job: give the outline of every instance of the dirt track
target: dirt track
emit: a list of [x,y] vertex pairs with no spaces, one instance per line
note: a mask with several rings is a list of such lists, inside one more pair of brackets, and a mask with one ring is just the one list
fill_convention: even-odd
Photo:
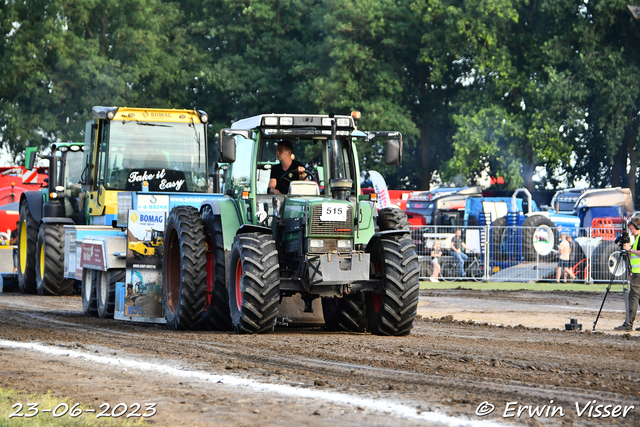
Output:
[[[148,422],[161,425],[385,425],[451,425],[491,421],[499,424],[558,425],[640,425],[640,331],[629,334],[610,333],[610,329],[621,322],[623,303],[619,294],[611,295],[597,329],[607,333],[571,332],[546,328],[560,328],[575,316],[590,330],[603,295],[583,293],[500,292],[454,290],[446,291],[422,291],[420,310],[422,316],[409,337],[389,338],[360,334],[327,333],[319,329],[278,329],[274,335],[241,336],[225,333],[168,331],[166,327],[87,318],[80,314],[80,297],[42,297],[0,293],[0,386],[38,392],[51,392],[98,406],[102,403],[157,403],[157,413]],[[595,418],[597,411],[576,413],[594,399],[597,405],[633,406],[624,417]],[[530,417],[526,407],[520,417],[503,418],[507,402],[512,402],[506,415],[517,415],[518,405],[537,406],[543,415]],[[475,415],[482,401],[496,406],[494,412],[486,416]],[[563,411],[547,418],[544,404]]]

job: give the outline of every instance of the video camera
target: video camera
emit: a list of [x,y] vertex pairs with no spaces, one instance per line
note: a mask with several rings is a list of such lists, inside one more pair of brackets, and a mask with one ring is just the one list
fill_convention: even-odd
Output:
[[630,243],[630,238],[627,223],[624,219],[622,222],[622,231],[620,235],[616,237],[615,242],[617,244],[622,248],[622,246],[628,243]]

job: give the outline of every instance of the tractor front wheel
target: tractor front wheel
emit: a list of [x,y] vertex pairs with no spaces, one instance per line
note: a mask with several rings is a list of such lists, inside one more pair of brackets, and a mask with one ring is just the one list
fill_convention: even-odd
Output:
[[18,267],[18,282],[20,293],[33,294],[37,293],[36,272],[36,259],[38,231],[38,224],[33,217],[25,200],[20,207],[20,211],[18,231],[19,260]]
[[371,263],[377,277],[383,280],[381,293],[368,292],[366,297],[367,307],[368,327],[374,335],[402,336],[410,333],[417,311],[419,292],[419,268],[415,245],[409,235],[388,237],[381,239],[371,251]]
[[365,301],[361,292],[356,294],[345,294],[340,298],[336,297],[322,298],[322,308],[326,329],[330,331],[364,332],[366,328],[367,322]]
[[125,279],[125,269],[112,269],[106,272],[102,271],[96,271],[97,313],[99,318],[113,318],[115,307],[115,294],[116,282],[123,282]]
[[72,295],[75,279],[66,279],[64,276],[64,256],[65,234],[63,225],[57,224],[42,224],[38,233],[36,260],[36,275],[37,291],[39,295],[50,295],[55,296]]
[[84,268],[82,275],[82,298],[83,314],[87,316],[94,317],[98,315],[97,308],[96,283],[96,271]]
[[163,269],[163,304],[168,328],[176,330],[196,330],[202,328],[206,291],[206,250],[204,229],[199,211],[195,208],[190,206],[179,206],[172,209],[167,219]]
[[235,236],[230,256],[228,288],[229,304],[232,326],[236,333],[262,333],[271,332],[275,329],[279,300],[279,266],[278,255],[275,242],[270,235],[264,235],[253,233],[249,233]]

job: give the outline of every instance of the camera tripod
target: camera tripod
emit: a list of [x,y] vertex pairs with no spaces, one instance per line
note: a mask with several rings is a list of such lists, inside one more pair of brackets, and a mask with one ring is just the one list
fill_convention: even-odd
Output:
[[[602,302],[596,318],[593,325],[593,330],[594,332],[608,294],[614,282],[618,268],[622,265],[624,269],[623,272],[623,277],[621,282],[623,286],[623,290],[626,289],[625,285],[629,284],[629,274],[630,270],[629,255],[627,250],[621,249],[620,254],[617,260],[609,282]],[[624,322],[628,322],[628,308],[629,300],[628,302],[628,295],[625,299],[625,313],[627,318]]]

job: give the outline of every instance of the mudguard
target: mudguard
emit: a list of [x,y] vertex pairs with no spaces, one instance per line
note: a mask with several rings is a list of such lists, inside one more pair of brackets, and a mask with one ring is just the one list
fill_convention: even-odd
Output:
[[401,236],[406,235],[410,235],[410,230],[389,230],[387,231],[383,231],[375,233],[367,245],[367,247],[373,247],[378,244],[379,244],[380,240],[386,237]]
[[238,235],[248,233],[255,233],[271,235],[272,233],[272,229],[268,227],[257,225],[247,224],[243,224],[238,230],[236,234]]
[[[230,251],[234,238],[236,234],[235,230],[238,230],[243,222],[241,215],[235,200],[227,197],[226,198],[207,200],[203,201],[201,205],[200,212],[202,212],[206,209],[211,209],[213,214],[221,217],[225,251]],[[226,230],[231,230],[234,232],[223,232]]]
[[44,196],[42,192],[38,191],[28,191],[22,193],[20,203],[26,203],[33,218],[37,223],[40,223],[42,216],[42,212],[44,201]]
[[72,219],[64,217],[46,217],[41,220],[43,224],[64,224],[75,225],[74,221]]

